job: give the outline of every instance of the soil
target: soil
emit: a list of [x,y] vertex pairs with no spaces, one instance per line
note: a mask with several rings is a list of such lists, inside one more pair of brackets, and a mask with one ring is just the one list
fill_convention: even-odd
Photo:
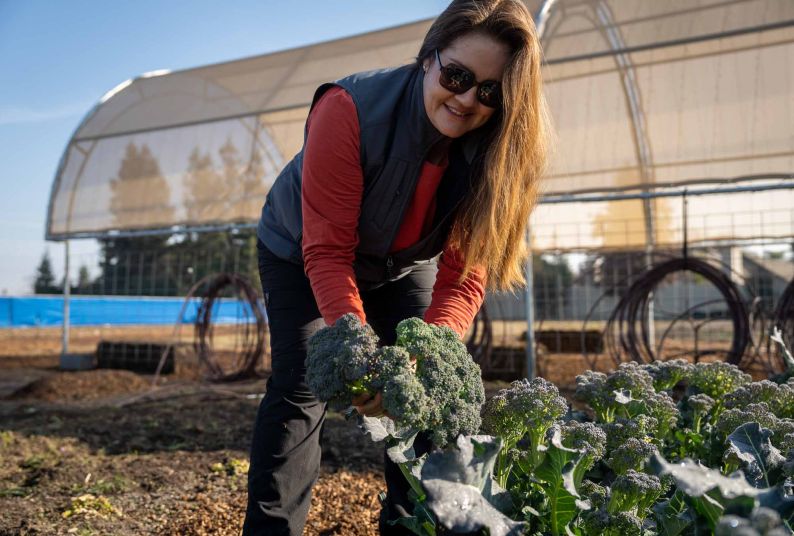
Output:
[[[175,374],[159,378],[153,388],[153,377],[122,370],[94,370],[67,372],[59,370],[60,331],[52,329],[21,330],[9,329],[0,331],[0,535],[239,535],[245,510],[248,449],[255,415],[265,387],[265,378],[221,384],[201,382],[196,363],[180,355]],[[324,431],[321,477],[315,487],[305,535],[377,535],[378,493],[386,488],[382,476],[383,445],[374,444],[338,414],[329,413]],[[69,351],[91,353],[100,339],[160,342],[172,341],[172,329],[146,328],[73,328]],[[576,375],[591,366],[580,354],[540,354],[538,370],[570,396]],[[598,356],[593,365],[602,371],[613,367],[612,361]],[[486,383],[489,394],[507,385],[505,381]]]

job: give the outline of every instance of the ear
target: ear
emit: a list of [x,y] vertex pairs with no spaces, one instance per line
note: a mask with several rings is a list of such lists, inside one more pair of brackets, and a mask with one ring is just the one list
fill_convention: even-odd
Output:
[[424,72],[427,73],[430,66],[430,58],[426,58],[422,63],[422,67]]

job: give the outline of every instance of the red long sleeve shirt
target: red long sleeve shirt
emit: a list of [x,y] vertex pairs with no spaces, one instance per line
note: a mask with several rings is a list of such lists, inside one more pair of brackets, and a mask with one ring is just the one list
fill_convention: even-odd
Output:
[[[315,105],[308,120],[302,176],[303,248],[304,263],[320,312],[328,325],[344,314],[353,312],[365,323],[366,318],[354,273],[353,266],[358,239],[358,223],[364,183],[360,161],[359,126],[355,105],[350,95],[336,86],[327,91]],[[484,298],[485,277],[482,269],[471,270],[464,280],[460,281],[463,266],[460,252],[448,244],[441,254],[430,305],[425,315],[425,321],[450,327],[462,336],[469,327]],[[431,228],[435,211],[435,194],[446,167],[424,162],[414,194],[390,251],[397,251],[414,244]]]

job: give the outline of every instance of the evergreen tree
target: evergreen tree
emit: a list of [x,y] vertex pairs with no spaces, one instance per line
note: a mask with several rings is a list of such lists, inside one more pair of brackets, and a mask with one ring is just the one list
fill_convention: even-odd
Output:
[[40,263],[37,268],[33,288],[35,294],[59,294],[63,292],[55,283],[55,279],[49,255],[47,251],[43,255]]
[[78,272],[78,278],[77,283],[73,290],[75,293],[84,294],[90,294],[92,289],[92,283],[89,270],[87,266],[81,265]]

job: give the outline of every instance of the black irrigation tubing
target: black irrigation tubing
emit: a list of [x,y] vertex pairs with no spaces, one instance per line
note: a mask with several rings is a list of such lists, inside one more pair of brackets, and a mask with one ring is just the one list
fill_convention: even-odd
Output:
[[648,312],[654,289],[669,275],[678,272],[691,272],[701,276],[713,284],[723,297],[727,305],[733,328],[733,336],[731,345],[726,357],[727,362],[737,365],[741,363],[751,339],[751,335],[748,314],[738,288],[724,271],[705,260],[689,257],[681,257],[668,260],[655,265],[633,282],[612,313],[605,329],[605,342],[607,351],[618,365],[625,354],[634,361],[643,363],[656,360],[657,356],[651,345],[648,330]]
[[[209,372],[208,378],[213,381],[231,381],[258,376],[257,368],[265,348],[265,333],[267,325],[257,292],[247,279],[235,273],[220,273],[209,282],[206,294],[199,308],[195,324],[194,348],[200,360]],[[235,369],[226,372],[224,367],[216,360],[212,347],[213,337],[212,312],[215,303],[229,286],[235,294],[247,303],[256,321],[256,328],[253,334],[250,322],[237,323],[239,330],[241,325],[241,350],[236,353],[238,357]]]
[[472,356],[475,362],[483,366],[490,364],[493,345],[493,326],[485,303],[483,303],[473,322],[473,330],[466,343],[469,352]]
[[[790,351],[794,352],[794,279],[792,279],[785,288],[779,300],[773,315],[771,325],[780,329],[782,338],[787,347]],[[782,371],[786,369],[786,365],[779,348],[775,345],[776,353],[779,357],[779,365]],[[771,341],[767,340],[767,351],[771,354],[770,349]]]

